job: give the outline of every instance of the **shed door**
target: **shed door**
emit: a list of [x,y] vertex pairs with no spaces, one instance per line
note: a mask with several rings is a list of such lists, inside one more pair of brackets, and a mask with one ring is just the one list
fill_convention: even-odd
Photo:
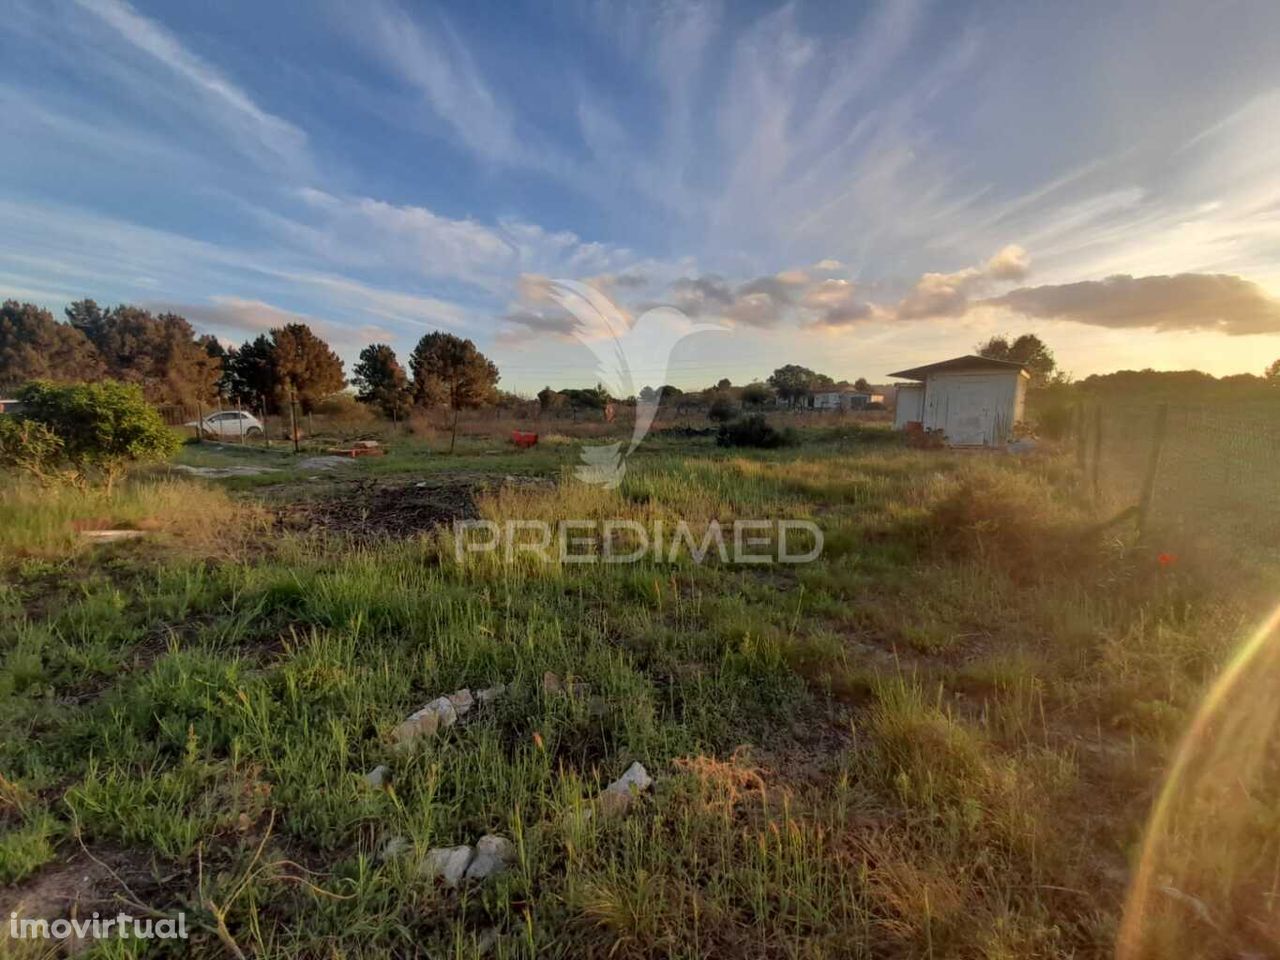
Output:
[[955,445],[985,445],[993,433],[993,415],[990,385],[981,381],[955,380],[947,383],[943,429],[948,442]]

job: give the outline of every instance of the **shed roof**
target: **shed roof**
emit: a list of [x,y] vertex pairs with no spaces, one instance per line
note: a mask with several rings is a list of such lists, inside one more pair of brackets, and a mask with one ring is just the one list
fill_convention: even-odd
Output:
[[889,376],[913,380],[922,381],[930,374],[971,370],[1002,371],[1017,372],[1026,374],[1026,367],[1021,362],[1001,360],[974,355],[968,355],[889,374]]

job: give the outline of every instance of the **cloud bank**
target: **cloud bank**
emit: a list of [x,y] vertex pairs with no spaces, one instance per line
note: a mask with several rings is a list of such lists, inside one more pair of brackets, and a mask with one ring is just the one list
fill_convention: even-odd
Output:
[[1270,297],[1256,284],[1233,275],[1185,273],[1171,276],[1145,276],[1115,275],[1102,280],[1016,289],[984,303],[1005,308],[1028,317],[1071,321],[1109,328],[1148,328],[1158,331],[1215,331],[1231,335],[1280,333],[1280,301]]

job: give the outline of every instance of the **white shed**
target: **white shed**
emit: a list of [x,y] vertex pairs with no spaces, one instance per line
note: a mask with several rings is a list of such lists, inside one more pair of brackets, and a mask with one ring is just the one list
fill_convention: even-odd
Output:
[[892,376],[917,382],[899,386],[894,428],[905,429],[909,422],[920,422],[924,430],[941,430],[948,444],[955,446],[996,446],[1010,440],[1014,424],[1023,419],[1026,388],[1030,376],[1021,363],[970,355],[893,373]]

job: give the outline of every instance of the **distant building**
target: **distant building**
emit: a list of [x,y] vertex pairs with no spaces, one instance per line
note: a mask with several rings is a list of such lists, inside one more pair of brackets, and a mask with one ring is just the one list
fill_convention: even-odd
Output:
[[866,409],[873,404],[884,404],[884,398],[882,394],[860,391],[853,388],[837,388],[816,392],[812,395],[810,405],[814,410],[853,410]]
[[912,424],[918,424],[917,429],[941,431],[948,444],[955,446],[993,446],[1005,444],[1011,437],[1014,424],[1023,419],[1026,388],[1030,376],[1023,364],[970,355],[897,372],[889,375],[916,382],[897,386],[895,429],[910,429]]
[[15,415],[23,412],[23,402],[15,399],[8,399],[0,398],[0,414],[8,414]]

